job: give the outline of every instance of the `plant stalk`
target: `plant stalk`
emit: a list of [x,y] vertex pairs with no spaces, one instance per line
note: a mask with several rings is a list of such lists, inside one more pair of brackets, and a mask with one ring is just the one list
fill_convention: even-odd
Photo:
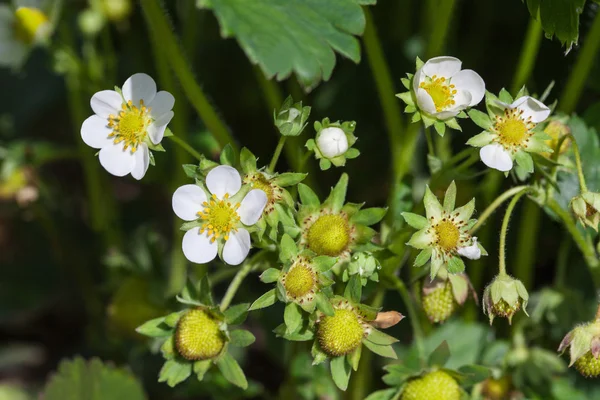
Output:
[[523,192],[529,189],[529,186],[522,185],[524,186],[518,186],[508,190],[498,197],[493,203],[488,206],[480,216],[476,224],[470,229],[470,234],[474,234],[483,224],[498,207],[505,201],[511,197],[521,192]]
[[525,189],[514,196],[508,206],[502,223],[500,235],[499,256],[499,276],[506,276],[505,252],[506,246],[506,239],[510,217],[516,205],[522,196],[526,194]]

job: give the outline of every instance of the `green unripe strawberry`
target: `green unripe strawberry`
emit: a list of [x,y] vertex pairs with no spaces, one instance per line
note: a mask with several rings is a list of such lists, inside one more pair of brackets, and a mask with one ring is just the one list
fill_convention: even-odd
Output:
[[223,332],[220,328],[220,321],[207,310],[200,308],[190,310],[182,316],[178,322],[175,337],[176,348],[181,356],[189,360],[205,360],[213,358],[220,354],[225,344],[225,336]]
[[323,316],[319,322],[317,333],[319,343],[324,352],[331,356],[340,356],[350,353],[360,346],[365,332],[358,315],[352,309],[336,309],[333,316]]
[[461,390],[456,380],[446,372],[439,370],[427,374],[419,378],[414,379],[408,382],[402,393],[401,400],[459,400],[461,396]]
[[422,301],[423,308],[430,321],[436,323],[440,323],[445,321],[456,311],[458,303],[456,301],[453,294],[451,285],[449,281],[447,281],[442,285],[440,285],[423,294]]
[[596,377],[600,376],[600,357],[598,358],[594,357],[591,351],[589,351],[584,355],[576,360],[575,367],[583,376],[588,377]]
[[505,317],[510,319],[520,309],[521,305],[521,301],[519,300],[511,307],[506,301],[502,300],[492,306],[493,313],[497,316]]
[[327,214],[319,217],[310,227],[307,234],[307,247],[319,255],[336,256],[340,255],[346,248],[350,241],[350,228],[347,220],[343,215],[333,214]]

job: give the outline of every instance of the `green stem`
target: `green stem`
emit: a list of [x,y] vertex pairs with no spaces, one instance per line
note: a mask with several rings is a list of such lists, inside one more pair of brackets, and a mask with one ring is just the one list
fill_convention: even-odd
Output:
[[507,275],[506,272],[505,255],[506,243],[506,239],[510,217],[516,205],[522,196],[526,194],[525,189],[519,193],[515,195],[507,207],[505,215],[503,220],[500,234],[499,255],[499,276],[503,276]]
[[273,174],[274,171],[278,160],[283,149],[287,138],[286,136],[281,136],[279,140],[270,163],[267,170],[268,173]]
[[543,34],[541,24],[538,19],[530,18],[530,20],[520,56],[517,69],[515,73],[511,87],[511,93],[514,95],[526,84],[533,70]]
[[594,246],[589,237],[586,237],[578,228],[570,213],[565,210],[553,199],[548,199],[547,205],[562,221],[582,254],[590,272],[596,288],[600,288],[600,261],[597,256]]
[[558,289],[565,289],[565,279],[567,275],[567,269],[570,264],[569,261],[569,254],[571,249],[571,245],[572,241],[568,232],[564,232],[563,238],[559,247],[557,259],[556,264],[556,271],[554,281],[554,286]]
[[237,273],[234,278],[231,282],[222,300],[220,305],[220,309],[223,313],[229,306],[241,284],[246,277],[251,271],[255,264],[247,260],[242,266]]
[[199,161],[203,160],[203,156],[198,152],[190,145],[182,139],[174,135],[167,137],[173,141],[195,158]]
[[572,140],[572,146],[574,151],[576,164],[581,194],[587,192],[587,187],[583,171],[579,148],[576,139],[571,133],[570,136]]
[[207,128],[222,147],[230,143],[236,151],[237,146],[233,138],[225,125],[209,102],[201,87],[195,80],[190,64],[184,55],[180,44],[167,18],[167,14],[162,4],[161,0],[142,0],[140,3],[148,24],[148,29],[154,30],[159,41],[158,45],[163,51],[172,68],[180,82],[183,90]]
[[435,156],[435,152],[434,145],[431,133],[431,128],[426,128],[425,131],[426,140],[427,142],[428,152],[430,156]]
[[425,349],[423,341],[423,332],[421,328],[419,317],[414,306],[410,295],[403,281],[394,275],[388,277],[389,278],[405,304],[408,313],[408,317],[412,327],[415,344],[417,348],[420,360],[425,360]]
[[523,283],[525,287],[531,287],[534,276],[534,268],[536,256],[537,245],[537,241],[539,233],[541,217],[541,210],[538,204],[532,201],[527,201],[524,206],[519,223],[517,243],[514,266],[515,266],[514,275]]
[[440,55],[444,47],[453,13],[456,4],[456,0],[442,0],[444,1],[439,1],[434,13],[432,14],[435,19],[433,22],[433,27],[426,53],[426,58],[428,59],[432,57]]
[[586,37],[574,67],[564,88],[558,104],[561,111],[568,114],[573,112],[578,102],[590,72],[593,66],[596,55],[600,46],[600,13],[597,13],[591,28]]
[[523,192],[529,189],[529,186],[522,185],[524,186],[518,186],[508,190],[498,197],[493,203],[488,206],[480,216],[476,224],[470,229],[470,234],[474,234],[483,224],[500,205],[505,201],[511,197],[521,192]]

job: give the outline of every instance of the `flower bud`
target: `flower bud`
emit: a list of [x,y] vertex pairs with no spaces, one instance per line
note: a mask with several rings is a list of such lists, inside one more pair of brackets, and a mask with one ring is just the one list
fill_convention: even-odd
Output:
[[513,315],[522,307],[524,312],[527,314],[526,309],[529,297],[527,290],[520,281],[507,275],[498,275],[491,284],[486,287],[483,297],[483,307],[484,311],[489,317],[491,324],[496,316],[504,317],[509,319],[511,324]]
[[600,222],[600,193],[589,192],[585,192],[572,199],[570,205],[573,212],[583,226],[587,225],[597,231],[598,231],[598,225]]
[[36,42],[41,41],[47,38],[50,32],[50,26],[48,17],[40,9],[31,7],[19,7],[15,12],[15,23],[14,28],[16,37],[23,42],[30,45]]
[[[367,252],[360,252],[353,255],[349,264],[348,263],[347,271],[348,279],[349,276],[358,274],[363,280],[363,285],[366,284],[366,280],[370,279],[374,281],[378,281],[378,270],[382,268],[379,262],[371,253]],[[345,277],[344,280],[348,280]]]
[[199,307],[188,311],[179,319],[175,336],[175,341],[177,350],[182,357],[189,360],[205,360],[214,358],[220,354],[224,347],[226,340],[225,334],[221,329],[221,322],[216,316],[206,309]]
[[590,377],[596,377],[600,376],[600,319],[592,322],[578,326],[568,333],[564,338],[557,351],[562,353],[566,348],[570,346],[570,362],[569,366],[575,365],[575,367],[583,376]]
[[302,102],[294,103],[292,98],[290,95],[284,102],[279,111],[274,114],[274,121],[275,125],[283,136],[298,136],[304,129],[306,127],[308,118],[310,114],[311,108],[307,106],[303,108]]
[[[553,120],[545,127],[544,132],[552,138],[545,141],[548,146],[549,147],[560,155],[565,153],[569,148],[571,143],[571,139],[567,136],[563,141],[562,138],[570,134],[571,130],[566,124],[558,120]],[[546,157],[550,157],[552,153],[545,152],[541,154]],[[558,144],[562,140],[561,146],[557,149]]]
[[324,128],[318,135],[316,139],[317,145],[323,156],[327,158],[333,158],[344,154],[349,148],[348,140],[345,133],[341,128],[335,127]]

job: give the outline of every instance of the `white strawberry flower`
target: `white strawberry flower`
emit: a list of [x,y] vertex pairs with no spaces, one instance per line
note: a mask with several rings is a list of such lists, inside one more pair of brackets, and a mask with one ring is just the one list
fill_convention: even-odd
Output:
[[445,120],[455,117],[464,109],[475,106],[483,99],[485,92],[485,84],[482,78],[475,72],[471,70],[461,70],[462,64],[461,60],[447,55],[430,59],[420,68],[416,72],[413,79],[413,89],[416,97],[418,108],[438,120]]
[[85,120],[81,128],[81,135],[84,142],[92,148],[99,149],[99,160],[102,166],[111,174],[117,176],[124,176],[130,173],[137,181],[143,178],[150,163],[150,148],[159,145],[164,135],[167,125],[173,117],[174,97],[167,91],[157,92],[156,82],[149,76],[143,73],[138,73],[133,75],[125,81],[121,93],[113,90],[105,90],[95,93],[91,99],[91,107],[95,114]]
[[267,203],[267,196],[263,190],[253,189],[247,192],[242,190],[242,180],[238,171],[230,166],[222,165],[214,168],[207,174],[205,184],[208,191],[196,184],[190,184],[179,187],[172,196],[172,208],[177,216],[186,221],[197,221],[198,225],[187,231],[182,242],[182,247],[185,257],[192,262],[200,264],[210,262],[219,254],[225,263],[232,265],[238,265],[242,263],[248,254],[251,246],[250,234],[247,228],[252,226],[258,222]]

